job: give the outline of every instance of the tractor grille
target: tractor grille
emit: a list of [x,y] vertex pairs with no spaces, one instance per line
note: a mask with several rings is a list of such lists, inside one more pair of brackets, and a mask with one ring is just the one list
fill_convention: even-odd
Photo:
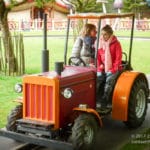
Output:
[[54,119],[53,112],[54,104],[53,97],[53,88],[52,86],[44,85],[38,85],[26,83],[25,86],[24,95],[24,118],[32,119],[35,120],[48,122],[53,123]]

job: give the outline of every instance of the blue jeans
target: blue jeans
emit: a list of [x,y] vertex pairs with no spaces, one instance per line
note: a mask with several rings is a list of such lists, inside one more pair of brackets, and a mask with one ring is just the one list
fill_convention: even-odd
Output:
[[102,107],[106,107],[110,99],[110,96],[112,93],[115,82],[115,74],[113,74],[110,72],[105,73],[97,72],[97,95],[96,93],[97,97],[97,101],[100,102]]

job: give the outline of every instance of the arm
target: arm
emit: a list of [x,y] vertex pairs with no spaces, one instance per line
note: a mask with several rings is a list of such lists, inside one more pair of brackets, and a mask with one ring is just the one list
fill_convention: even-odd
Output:
[[101,49],[99,49],[97,55],[97,72],[103,72],[104,70],[104,65],[101,58]]
[[115,52],[114,56],[115,54],[115,59],[112,65],[112,69],[111,67],[110,72],[115,73],[116,73],[116,70],[117,72],[120,67],[122,59],[122,49],[120,43],[121,42],[117,42],[115,49],[114,53]]
[[81,42],[83,42],[81,38],[82,37],[78,37],[75,42],[72,49],[72,52],[71,56],[74,57],[80,57],[80,54],[83,43]]

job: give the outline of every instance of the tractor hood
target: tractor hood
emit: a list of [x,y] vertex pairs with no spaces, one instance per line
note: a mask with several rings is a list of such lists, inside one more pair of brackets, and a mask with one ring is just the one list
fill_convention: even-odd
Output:
[[[62,83],[64,82],[68,82],[66,81],[71,82],[67,79],[71,79],[83,77],[85,78],[81,80],[88,79],[89,79],[89,76],[93,78],[95,78],[96,74],[96,68],[92,67],[88,67],[72,66],[65,66],[63,72],[62,70],[61,75],[58,75],[56,71],[52,71],[41,73],[36,74],[28,75],[23,78],[23,80],[24,80],[28,81],[27,80],[32,78],[33,79],[33,84],[38,82],[38,79],[43,79],[41,78],[48,79],[55,79],[60,80],[58,81]],[[72,80],[72,82],[77,82],[74,80]],[[43,81],[44,83],[44,80]]]

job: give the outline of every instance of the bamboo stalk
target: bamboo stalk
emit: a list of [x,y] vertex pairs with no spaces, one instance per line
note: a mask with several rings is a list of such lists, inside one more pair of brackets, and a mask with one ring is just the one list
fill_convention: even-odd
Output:
[[2,51],[1,38],[0,36],[0,71],[4,70],[3,69],[3,62]]
[[18,60],[18,65],[19,63],[18,67],[19,65],[18,74],[21,75],[21,43],[20,34],[18,34],[19,47],[19,51]]
[[24,45],[23,38],[23,34],[21,34],[21,38],[22,50],[22,54],[21,52],[22,56],[22,74],[26,73],[25,72],[25,61],[24,57],[25,59],[24,52]]
[[[4,71],[5,75],[13,76],[18,75],[23,75],[25,72],[25,64],[24,47],[23,34],[14,34],[14,36],[13,37],[9,37],[6,39],[2,39],[4,38],[0,37],[0,71]],[[10,56],[9,50],[7,55],[6,53],[6,48],[4,44],[4,40],[8,40],[8,44],[10,44],[10,42],[11,42],[14,55],[15,56],[11,57]],[[15,61],[16,69],[17,70],[12,70],[10,63],[10,62],[14,60]]]
[[18,75],[18,43],[19,45],[18,40],[18,35],[15,34],[14,36],[15,42],[15,49],[16,55],[15,59],[16,67],[16,75]]

